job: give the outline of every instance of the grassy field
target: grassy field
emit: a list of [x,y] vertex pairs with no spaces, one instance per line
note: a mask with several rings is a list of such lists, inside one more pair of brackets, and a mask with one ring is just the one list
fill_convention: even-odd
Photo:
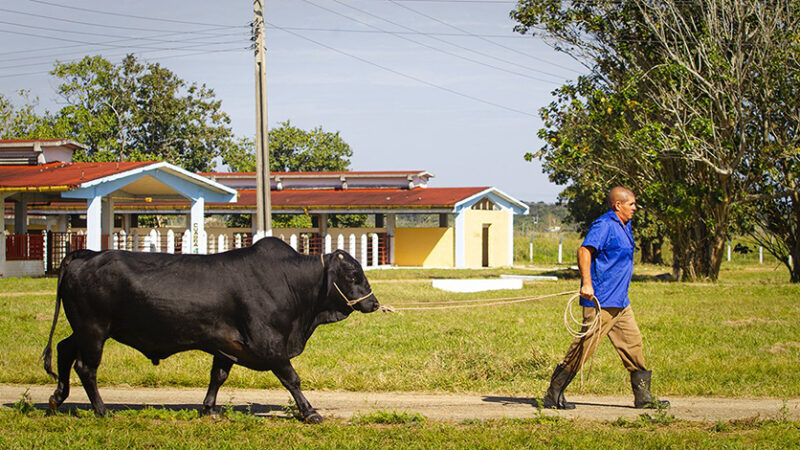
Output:
[[[319,426],[307,426],[292,420],[261,417],[229,410],[220,419],[198,418],[195,410],[150,409],[115,412],[103,420],[84,410],[48,415],[22,401],[14,408],[0,407],[0,448],[103,447],[235,448],[254,447],[331,448],[729,448],[788,448],[800,446],[800,423],[784,419],[707,423],[682,422],[663,412],[615,422],[580,421],[541,416],[528,420],[439,422],[403,412],[379,412],[347,421],[332,419]],[[570,342],[561,322],[567,296],[502,307],[364,314],[356,313],[343,322],[318,328],[305,353],[293,360],[306,388],[369,391],[479,392],[483,394],[540,395],[546,387],[552,369]],[[795,369],[800,353],[800,324],[792,319],[800,288],[786,283],[785,272],[773,266],[725,262],[719,283],[680,283],[657,281],[667,268],[659,266],[638,266],[630,294],[645,338],[645,353],[654,372],[654,392],[663,398],[675,395],[794,398],[800,395],[800,373]],[[54,304],[55,278],[43,279],[0,279],[0,383],[55,384],[43,371],[39,357],[47,337]],[[376,294],[384,304],[396,305],[545,294],[577,289],[574,271],[555,270],[564,280],[553,282],[526,282],[523,290],[473,294],[453,294],[431,289],[430,278],[492,276],[504,273],[535,273],[529,269],[493,269],[489,270],[385,270],[368,272]],[[98,376],[101,385],[161,386],[207,386],[211,357],[196,351],[174,356],[156,366],[132,349],[109,340]],[[603,343],[582,389],[576,381],[570,392],[602,394],[629,394],[627,375],[610,345]],[[281,388],[272,375],[235,367],[226,387]],[[56,333],[58,339],[70,333],[63,312]],[[72,385],[80,385],[73,373]]]
[[[545,390],[552,369],[571,341],[563,328],[562,315],[567,296],[501,307],[363,314],[355,313],[343,322],[319,327],[302,355],[293,360],[306,388],[364,391],[440,391],[532,395]],[[660,395],[713,395],[735,397],[764,396],[783,398],[800,396],[800,371],[796,370],[800,347],[800,323],[792,319],[800,293],[800,287],[781,283],[781,271],[753,267],[722,272],[721,282],[688,284],[655,281],[660,268],[641,268],[631,288],[632,303],[645,338],[645,355],[654,373],[654,390]],[[54,304],[55,279],[1,279],[0,290],[0,383],[53,384],[42,369],[39,357],[46,341]],[[211,357],[195,351],[176,355],[154,366],[138,352],[109,340],[98,375],[100,385],[165,386],[206,386]],[[394,273],[407,276],[407,270],[370,272],[375,293],[384,304],[398,306],[413,302],[430,302],[547,294],[576,289],[575,279],[551,282],[526,282],[523,290],[470,294],[454,294],[432,289],[428,281],[387,279]],[[628,392],[627,375],[610,345],[602,344],[581,392],[595,394],[620,394]],[[236,366],[226,385],[235,387],[280,388],[274,376]],[[63,313],[55,337],[62,338],[70,332]],[[497,275],[504,270],[485,271]]]
[[171,448],[400,448],[405,449],[426,448],[619,448],[623,449],[708,448],[797,448],[800,443],[800,423],[783,420],[761,421],[755,419],[728,423],[701,424],[677,421],[664,415],[644,415],[637,419],[602,422],[569,420],[542,416],[528,420],[467,421],[458,423],[430,422],[415,413],[379,412],[347,421],[329,420],[319,426],[307,426],[292,420],[257,417],[246,413],[229,412],[220,418],[197,418],[197,411],[151,409],[118,412],[109,418],[97,418],[85,411],[47,416],[22,404],[21,407],[0,409],[0,448],[135,448],[148,447]]

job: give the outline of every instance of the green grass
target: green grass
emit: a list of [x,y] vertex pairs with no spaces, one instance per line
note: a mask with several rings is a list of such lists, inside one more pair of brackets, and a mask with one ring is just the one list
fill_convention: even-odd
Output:
[[[305,388],[363,391],[423,391],[537,395],[545,390],[552,370],[571,341],[563,328],[562,316],[566,297],[500,307],[368,314],[355,313],[343,322],[320,327],[309,342],[305,352],[293,360]],[[720,282],[688,284],[654,281],[661,268],[639,268],[631,292],[634,309],[645,339],[645,356],[654,373],[654,393],[665,398],[674,395],[704,395],[738,397],[763,396],[786,398],[800,396],[800,371],[795,370],[800,352],[800,323],[793,319],[800,296],[800,286],[785,284],[780,272],[756,266],[743,269],[723,268]],[[54,294],[13,295],[26,292],[54,291],[54,279],[0,279],[0,383],[54,384],[43,370],[39,356],[46,342],[54,305]],[[100,385],[163,386],[207,386],[211,357],[195,351],[174,356],[155,366],[135,350],[109,340],[98,375]],[[404,275],[404,270],[369,272],[376,295],[385,304],[399,306],[403,303],[534,295],[577,289],[576,281],[526,282],[523,291],[501,291],[471,294],[455,294],[431,289],[429,282],[417,280],[400,281],[376,278]],[[627,375],[611,346],[604,342],[594,359],[592,369],[581,392],[595,394],[629,394]],[[282,388],[273,375],[235,366],[226,387]],[[69,334],[69,326],[62,314],[56,334],[57,340]],[[577,382],[572,391],[581,391]]]
[[422,419],[391,421],[372,420],[358,421],[328,420],[321,425],[309,426],[290,419],[259,417],[244,413],[229,413],[217,418],[198,418],[196,411],[156,409],[117,412],[106,418],[96,418],[86,410],[46,416],[42,411],[20,411],[2,407],[0,411],[0,448],[138,448],[147,447],[170,448],[403,448],[629,448],[796,448],[800,443],[800,423],[788,421],[770,421],[750,420],[710,424],[654,420],[645,416],[638,419],[609,422],[582,421],[544,417],[525,420],[505,420],[453,422],[430,422]]

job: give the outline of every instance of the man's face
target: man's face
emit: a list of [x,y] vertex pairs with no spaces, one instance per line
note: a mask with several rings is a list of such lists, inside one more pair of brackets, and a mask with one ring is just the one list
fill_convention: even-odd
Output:
[[637,209],[635,196],[629,195],[627,199],[615,202],[616,208],[616,212],[618,216],[623,223],[626,223],[631,220],[634,214]]

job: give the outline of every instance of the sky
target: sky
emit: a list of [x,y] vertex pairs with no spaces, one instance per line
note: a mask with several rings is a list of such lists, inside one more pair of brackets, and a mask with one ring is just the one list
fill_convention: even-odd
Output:
[[[353,151],[350,170],[425,170],[435,174],[429,186],[493,186],[523,201],[554,203],[562,187],[550,183],[539,162],[525,162],[523,154],[538,151],[542,144],[536,133],[543,126],[537,111],[552,101],[552,90],[583,73],[585,69],[567,55],[555,51],[540,38],[513,33],[514,22],[508,16],[515,2],[502,0],[265,0],[268,113],[270,128],[286,120],[306,130],[320,125],[325,131],[338,131]],[[94,0],[0,0],[0,93],[19,103],[17,91],[24,89],[39,100],[39,110],[57,111],[65,102],[56,93],[57,80],[48,74],[56,60],[69,61],[97,53],[116,63],[128,52],[142,60],[160,63],[188,82],[202,83],[214,90],[237,135],[254,137],[255,119],[253,51],[249,49],[253,10],[252,1]]]

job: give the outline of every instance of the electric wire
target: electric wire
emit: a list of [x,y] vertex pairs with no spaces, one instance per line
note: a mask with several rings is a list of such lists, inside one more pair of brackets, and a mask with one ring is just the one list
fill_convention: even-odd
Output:
[[[306,3],[331,13],[359,23],[368,27],[392,34],[396,37],[413,43],[426,48],[493,69],[537,81],[549,83],[554,83],[554,80],[547,80],[523,73],[493,65],[430,45],[424,43],[402,35],[397,35],[390,31],[384,30],[376,26],[331,9],[318,4],[310,0],[301,0]],[[533,69],[529,69],[543,74],[557,78],[563,81],[564,77],[559,76],[540,71]],[[382,18],[372,15],[376,17],[403,28],[404,26]],[[477,53],[476,51],[463,47],[461,48]],[[440,41],[456,46],[458,46],[442,40]],[[350,7],[349,5],[343,4],[343,6]],[[338,3],[342,3],[335,0]]]
[[93,9],[66,5],[40,0],[28,0],[31,2],[62,8],[98,14],[114,16],[147,20],[170,23],[175,23],[208,26],[223,26],[231,28],[241,27],[241,25],[223,25],[218,23],[198,22],[182,20],[151,17],[104,11]]
[[481,103],[516,113],[532,117],[539,117],[532,113],[506,106],[461,92],[423,79],[418,77],[401,72],[331,46],[313,39],[291,30],[286,30],[273,24],[269,24],[287,33],[335,52],[360,61],[367,64],[397,75],[440,90]]
[[541,62],[566,70],[577,73],[581,73],[578,70],[552,62],[542,58],[534,56],[511,47],[497,43],[487,38],[472,34],[468,31],[449,23],[405,5],[400,4],[397,0],[388,0],[389,2],[394,4],[399,7],[438,23],[481,40],[490,44],[532,59]]

